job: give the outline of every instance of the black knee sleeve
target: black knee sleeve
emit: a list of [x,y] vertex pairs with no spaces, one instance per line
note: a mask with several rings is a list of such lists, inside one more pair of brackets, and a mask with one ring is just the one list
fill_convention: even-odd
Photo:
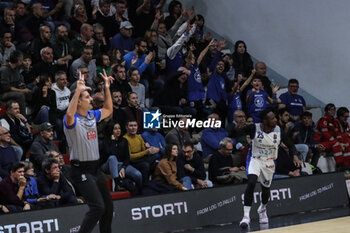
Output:
[[254,189],[258,178],[256,175],[251,174],[247,176],[249,177],[248,178],[247,187],[244,196],[244,205],[246,206],[250,206],[252,205]]

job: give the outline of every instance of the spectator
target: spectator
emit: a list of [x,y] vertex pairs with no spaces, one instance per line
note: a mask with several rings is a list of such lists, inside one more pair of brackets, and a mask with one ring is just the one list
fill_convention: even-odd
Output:
[[236,77],[240,74],[244,77],[249,77],[252,69],[253,69],[253,62],[250,55],[247,51],[247,47],[244,41],[240,40],[236,41],[235,45],[234,52],[232,55],[234,67],[236,72]]
[[71,41],[71,46],[73,49],[72,53],[73,59],[77,59],[83,53],[85,48],[88,47],[92,48],[91,55],[95,58],[101,55],[101,53],[99,47],[98,42],[93,39],[93,33],[94,35],[93,27],[89,24],[85,23],[81,25],[80,31],[80,35]]
[[112,120],[116,123],[119,123],[121,127],[122,135],[124,135],[126,127],[125,129],[125,126],[126,120],[127,120],[125,112],[121,109],[122,99],[122,95],[120,91],[112,91],[113,110]]
[[40,27],[39,32],[40,33],[39,36],[34,38],[31,43],[30,47],[30,51],[33,62],[34,63],[35,63],[39,62],[41,58],[40,53],[41,49],[47,47],[51,47],[50,38],[51,40],[51,32],[49,27],[44,25]]
[[33,164],[31,162],[23,161],[24,167],[24,177],[26,178],[25,195],[27,199],[25,200],[36,209],[44,208],[49,207],[53,207],[55,206],[51,204],[45,196],[41,196],[39,193],[36,179],[34,177],[35,173],[34,172]]
[[[216,151],[220,149],[220,141],[224,138],[228,136],[228,135],[227,131],[223,128],[212,127],[208,128],[204,128],[201,138],[201,144],[203,151],[202,157],[206,160],[209,161],[207,157],[210,155],[214,154]],[[208,116],[208,120],[215,121],[215,122],[220,121],[220,118],[218,114],[214,113],[213,113]]]
[[127,21],[128,20],[125,16],[127,12],[126,11],[126,1],[124,0],[117,0],[115,4],[116,11],[114,15],[115,19],[117,20],[119,24],[123,21]]
[[26,201],[25,190],[26,180],[24,176],[24,164],[17,162],[19,163],[14,163],[9,167],[10,172],[10,176],[5,177],[0,183],[0,203],[7,205],[5,206],[11,205],[11,212],[18,212],[24,210],[30,210],[31,208],[30,204]]
[[41,3],[37,2],[37,3],[32,4],[31,9],[32,9],[32,13],[29,16],[27,21],[26,22],[26,26],[30,32],[33,38],[37,37],[40,35],[39,30],[41,25],[44,25],[44,11],[43,7]]
[[147,50],[147,42],[145,38],[137,38],[134,43],[135,43],[135,47],[134,50],[124,55],[125,65],[126,69],[129,70],[132,66],[138,69],[141,75],[147,68],[147,70],[150,74],[154,74],[155,72],[155,65],[152,61],[152,64],[151,61],[153,58],[153,53],[151,52],[147,55],[146,56]]
[[182,154],[178,157],[176,161],[177,169],[177,176],[179,181],[181,181],[184,186],[188,189],[193,189],[193,187],[200,188],[205,188],[213,186],[212,182],[206,179],[206,174],[204,166],[203,159],[195,152],[193,144],[190,142],[185,142],[182,147]]
[[164,158],[161,159],[156,168],[153,175],[153,179],[154,179],[162,183],[162,184],[169,185],[169,191],[180,190],[187,190],[187,189],[182,183],[177,180],[177,172],[176,159],[178,155],[178,145],[169,144],[167,146],[166,144]]
[[26,43],[33,39],[33,37],[26,25],[29,15],[28,9],[27,5],[24,2],[20,1],[16,4],[15,28],[14,37],[14,42],[16,45],[17,49],[24,51],[26,50],[28,44]]
[[9,172],[9,168],[11,164],[19,161],[19,159],[15,151],[11,145],[10,147],[11,136],[9,131],[4,127],[0,126],[0,180],[10,175]]
[[23,61],[23,54],[19,51],[13,51],[10,56],[8,64],[4,66],[1,66],[0,71],[0,100],[5,101],[12,99],[16,100],[19,103],[21,111],[20,112],[24,114],[26,105],[25,100],[30,98],[29,95],[32,91],[26,88],[24,83],[20,75],[20,66]]
[[51,39],[51,43],[50,41],[53,51],[54,59],[56,60],[62,58],[69,58],[70,61],[72,58],[71,54],[72,52],[72,48],[70,42],[69,44],[68,30],[66,26],[62,25],[61,25],[57,27],[55,34]]
[[169,48],[172,46],[176,36],[176,33],[179,28],[184,21],[185,14],[185,10],[179,17],[174,24],[171,29],[167,30],[166,25],[164,21],[160,21],[160,17],[156,18],[152,26],[151,25],[151,29],[157,29],[158,37],[158,55],[159,59],[164,60],[166,56],[167,50]]
[[70,71],[71,80],[75,81],[78,80],[79,75],[77,69],[83,65],[84,65],[88,67],[89,74],[89,78],[86,83],[89,85],[92,85],[93,83],[93,79],[97,76],[96,71],[96,65],[94,61],[92,60],[93,54],[93,48],[87,46],[83,48],[82,51],[80,58],[74,60],[71,66]]
[[[78,75],[80,72],[85,82],[85,84],[86,86],[91,88],[91,92],[94,93],[94,88],[93,84],[88,84],[88,82],[86,81],[90,80],[89,70],[87,66],[83,64],[77,69]],[[70,89],[71,93],[74,93],[75,89],[76,89],[78,80],[77,80],[71,84]]]
[[10,34],[14,34],[15,26],[15,9],[8,7],[6,7],[3,12],[3,16],[2,20],[0,24],[1,28],[1,32],[8,31],[12,33]]
[[45,19],[44,23],[49,26],[51,31],[54,32],[56,27],[56,25],[62,24],[66,24],[66,26],[69,26],[69,24],[63,21],[55,21],[57,13],[60,12],[61,9],[63,5],[63,2],[57,2],[57,3],[52,0],[31,0],[31,4],[34,4],[38,2],[42,4],[43,11],[43,15],[41,16]]
[[20,107],[17,101],[10,100],[6,104],[6,113],[0,121],[2,126],[9,130],[11,135],[11,144],[14,148],[16,152],[19,156],[19,159],[24,158],[25,153],[29,148],[32,143],[33,139],[33,135],[31,133],[31,127],[24,115],[20,113]]
[[133,67],[131,67],[128,72],[129,84],[132,90],[132,91],[136,93],[138,98],[138,108],[139,106],[142,110],[143,111],[148,111],[148,110],[145,105],[145,100],[146,94],[145,87],[142,83],[138,83],[140,82],[140,74],[138,69]]
[[73,33],[78,35],[80,32],[81,26],[86,23],[88,22],[88,18],[85,6],[83,3],[78,3],[74,5],[73,13],[73,17],[71,17],[68,21],[68,22],[71,26],[71,29]]
[[124,55],[134,49],[134,43],[132,37],[131,39],[133,26],[129,21],[124,21],[120,23],[120,32],[114,36],[111,40],[111,48],[115,49],[116,48],[120,50],[123,56]]
[[20,75],[23,76],[24,83],[25,83],[27,88],[33,91],[38,87],[36,86],[38,77],[35,77],[35,76],[32,64],[32,60],[30,54],[24,54],[23,59],[23,63],[22,68],[20,72]]
[[314,139],[315,130],[315,125],[313,121],[312,120],[312,113],[307,111],[306,111],[302,113],[301,117],[301,121],[297,122],[296,123],[292,130],[292,134],[293,142],[296,144],[304,144],[308,145],[309,149],[313,151],[313,155],[310,163],[316,167],[318,162],[319,154],[320,151],[324,151],[325,147],[321,144],[316,143]]
[[34,65],[33,67],[34,77],[40,76],[41,74],[45,74],[50,76],[51,79],[54,79],[56,73],[60,70],[67,71],[67,67],[68,63],[71,58],[69,56],[62,58],[57,59],[59,60],[54,60],[53,57],[53,52],[52,48],[48,47],[45,47],[40,50],[41,60],[35,64]]
[[45,122],[40,125],[39,129],[40,133],[39,134],[34,140],[33,144],[31,145],[30,152],[30,161],[33,163],[35,171],[38,175],[41,171],[41,167],[42,163],[52,150],[57,151],[59,151],[58,150],[57,146],[53,143],[53,127],[49,122]]
[[291,116],[291,121],[295,122],[299,120],[301,115],[305,110],[306,103],[303,97],[297,94],[299,88],[299,84],[298,80],[294,79],[290,79],[288,83],[288,92],[281,94],[279,98],[280,98],[281,102],[278,107],[282,108],[286,107]]
[[[278,123],[278,124],[283,131],[290,137],[292,137],[292,129],[294,126],[292,122],[290,120],[289,122],[290,116],[290,115],[286,108],[283,108],[279,110],[277,115]],[[298,144],[295,144],[296,149],[301,153],[302,157],[302,161],[305,161],[308,153],[309,152],[309,148],[306,144],[302,143]]]
[[134,120],[129,120],[126,125],[127,132],[124,136],[128,141],[130,157],[130,164],[137,169],[142,173],[143,180],[143,184],[148,183],[149,177],[153,172],[156,165],[155,161],[155,157],[151,155],[154,154],[157,148],[151,147],[146,149],[144,141],[141,136],[137,134],[137,130],[138,126],[137,122]]
[[222,120],[224,126],[225,119],[227,115],[227,104],[226,106],[227,97],[225,83],[225,81],[223,77],[224,73],[225,64],[223,60],[220,60],[221,52],[220,52],[226,45],[225,40],[221,40],[218,46],[217,51],[210,65],[210,72],[212,72],[207,87],[207,105],[206,107],[213,111],[215,110],[219,115]]
[[143,132],[143,113],[139,106],[138,105],[138,97],[136,93],[134,92],[129,92],[127,96],[127,101],[128,105],[124,108],[125,116],[126,114],[127,119],[131,120],[136,121],[138,125],[137,129],[137,133],[140,134],[144,133]]
[[247,180],[245,161],[240,161],[239,156],[235,155],[235,162],[232,155],[233,147],[232,138],[224,137],[220,142],[220,149],[213,154],[210,159],[208,173],[209,171],[209,179],[215,183],[224,184],[236,184],[244,182],[244,180]]
[[[116,19],[113,12],[111,12],[112,5],[110,0],[101,0],[99,4],[99,6],[95,16],[96,18],[96,22],[100,24],[104,29],[104,33],[103,34],[108,41],[109,41],[111,37],[112,37],[119,32],[118,27],[119,27],[119,23]],[[115,12],[115,8],[113,6],[114,10]]]
[[259,75],[255,75],[252,79],[252,84],[253,88],[249,90],[248,90],[246,98],[247,107],[247,111],[248,115],[252,116],[254,120],[255,124],[260,122],[260,118],[259,116],[262,111],[267,108],[267,101],[271,104],[280,102],[280,100],[276,99],[276,95],[275,94],[279,88],[277,84],[273,89],[273,98],[269,97],[266,92],[262,89],[262,84],[261,79]]
[[120,64],[116,64],[112,69],[112,73],[115,80],[114,81],[111,87],[112,90],[120,91],[122,95],[122,102],[121,107],[125,107],[127,104],[127,96],[129,92],[132,92],[132,90],[129,84],[128,85],[128,80],[126,79],[126,75],[125,66]]
[[148,148],[152,147],[156,148],[155,151],[156,153],[153,154],[157,161],[160,161],[164,152],[166,144],[163,135],[159,133],[157,129],[151,129],[149,130],[145,130],[145,132],[141,135],[145,143],[145,147]]
[[274,176],[274,179],[277,179],[289,177],[297,177],[303,175],[308,175],[302,172],[300,166],[297,166],[297,164],[301,164],[300,160],[294,155],[294,157],[290,151],[287,146],[286,147],[282,142],[278,150],[278,156],[276,160],[276,168]]
[[326,152],[332,152],[336,163],[337,167],[341,168],[344,164],[343,149],[337,138],[338,133],[338,128],[336,128],[337,123],[335,117],[334,119],[336,109],[334,104],[330,103],[325,106],[325,115],[319,119],[316,126],[315,141],[324,146]]
[[261,76],[261,78],[263,89],[271,98],[272,96],[272,91],[271,82],[267,76],[266,75],[267,68],[265,63],[261,61],[260,61],[255,64],[256,75],[257,74]]
[[337,138],[341,144],[342,147],[344,152],[343,157],[344,162],[344,166],[349,166],[350,164],[350,137],[350,129],[348,121],[349,116],[349,112],[348,108],[344,107],[340,107],[337,111],[337,123],[336,128],[338,128],[337,135],[338,133]]
[[250,83],[252,79],[255,74],[255,70],[254,69],[248,79],[247,78],[241,86],[240,85],[240,84],[243,78],[243,77],[240,73],[237,77],[237,81],[234,84],[228,97],[228,123],[232,122],[233,118],[233,115],[236,110],[243,110],[243,106],[241,97],[243,93],[247,93],[245,91],[247,86],[251,84]]
[[109,56],[106,54],[102,54],[102,56],[101,56],[96,59],[96,71],[97,77],[101,72],[102,74],[104,69],[106,72],[106,74],[111,74],[111,64]]
[[110,133],[107,133],[106,140],[103,141],[101,147],[101,159],[100,157],[101,168],[104,173],[111,174],[115,182],[115,191],[121,191],[126,189],[123,186],[122,181],[126,178],[132,179],[136,184],[136,185],[140,190],[142,186],[142,175],[139,170],[138,170],[130,164],[130,156],[128,142],[125,138],[121,136],[121,125],[118,123],[114,124],[110,124],[107,130]]
[[78,199],[73,195],[72,191],[64,177],[61,176],[59,165],[56,159],[49,158],[44,160],[42,164],[42,169],[43,171],[37,180],[39,192],[42,195],[46,196],[46,199],[52,201],[50,202],[55,202],[55,206],[59,206],[67,204],[74,204],[78,203]]
[[65,72],[61,71],[60,71],[55,74],[55,82],[52,86],[52,90],[55,91],[56,97],[56,104],[57,108],[56,113],[57,118],[55,122],[56,128],[57,138],[62,141],[64,140],[63,125],[63,120],[64,114],[65,114],[69,104],[69,100],[71,92],[70,91],[67,87],[67,76]]
[[165,18],[165,23],[167,31],[168,30],[170,30],[180,16],[181,16],[182,12],[182,6],[181,2],[174,0],[170,2],[168,8],[169,15]]
[[6,32],[7,31],[4,31],[0,33],[0,64],[3,65],[6,63],[9,58],[11,53],[16,50],[16,48],[14,44],[12,42],[12,35],[10,31]]
[[78,196],[78,190],[75,183],[73,182],[72,177],[72,170],[71,165],[66,165],[62,154],[56,151],[53,150],[49,152],[48,158],[52,158],[57,160],[59,165],[61,176],[65,178],[72,191],[74,195]]
[[143,1],[139,1],[137,5],[134,4],[133,5],[131,1],[128,6],[128,15],[130,20],[134,26],[134,30],[133,33],[134,37],[139,37],[144,35],[146,31],[146,30],[150,28],[154,20],[156,12],[155,8],[150,0],[145,0]]
[[174,144],[178,145],[179,154],[180,153],[185,142],[187,142],[191,141],[191,135],[188,130],[188,128],[186,124],[188,119],[185,117],[182,118],[178,120],[181,121],[183,121],[183,124],[178,124],[178,126],[173,129],[169,131],[165,137],[166,144]]
[[38,88],[34,91],[33,97],[34,103],[33,109],[34,107],[33,114],[34,118],[33,122],[36,124],[40,124],[44,122],[49,122],[53,124],[56,123],[57,117],[56,113],[57,115],[56,95],[55,91],[51,89],[52,85],[52,82],[50,77],[46,75],[41,75],[39,79],[38,86],[37,84]]
[[187,114],[195,117],[197,113],[195,109],[190,106],[187,100],[187,95],[188,91],[187,84],[187,78],[191,72],[184,67],[180,67],[178,72],[170,76],[166,83],[165,82],[164,88],[159,100],[160,106],[162,113],[169,114]]
[[238,131],[247,125],[245,113],[241,110],[236,110],[233,115],[233,122],[227,125],[226,130],[228,132],[228,136],[236,140],[236,149],[240,151],[241,151],[242,156],[244,161],[246,160],[247,152],[248,154],[249,144],[250,139],[247,135],[239,136]]
[[208,45],[200,54],[197,60],[194,54],[191,50],[187,52],[184,56],[185,68],[187,68],[190,72],[190,74],[188,78],[188,90],[187,97],[189,102],[190,100],[190,106],[194,106],[197,111],[197,118],[200,119],[204,119],[204,107],[203,102],[205,99],[205,91],[204,86],[202,82],[202,78],[200,73],[199,66],[201,63],[203,58],[208,51],[211,44],[215,42],[214,41],[213,39]]
[[[105,29],[104,28],[103,26],[97,23],[93,25],[94,34],[94,38],[98,44],[98,46],[100,50],[102,55],[108,52],[110,48],[110,41],[107,36],[107,40],[106,37],[104,34]],[[108,75],[108,72],[107,73]]]

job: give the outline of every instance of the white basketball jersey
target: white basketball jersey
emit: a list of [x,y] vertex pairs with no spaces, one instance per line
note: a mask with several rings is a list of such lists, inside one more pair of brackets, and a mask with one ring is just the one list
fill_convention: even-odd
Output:
[[280,144],[281,138],[281,130],[279,126],[277,126],[269,133],[265,133],[262,128],[262,124],[261,123],[257,123],[256,125],[255,123],[256,129],[254,138],[252,141],[252,156],[254,156],[258,158],[271,159],[276,159],[278,154],[278,148]]

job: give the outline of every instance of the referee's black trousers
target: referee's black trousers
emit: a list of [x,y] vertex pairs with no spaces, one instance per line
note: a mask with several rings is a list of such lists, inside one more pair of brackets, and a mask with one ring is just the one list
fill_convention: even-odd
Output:
[[72,177],[73,181],[76,185],[84,199],[85,203],[89,206],[89,210],[86,214],[80,227],[80,233],[88,233],[92,231],[99,220],[99,227],[101,233],[111,233],[112,229],[111,227],[113,215],[113,204],[108,187],[106,183],[104,174],[99,170],[98,162],[76,162],[72,161]]

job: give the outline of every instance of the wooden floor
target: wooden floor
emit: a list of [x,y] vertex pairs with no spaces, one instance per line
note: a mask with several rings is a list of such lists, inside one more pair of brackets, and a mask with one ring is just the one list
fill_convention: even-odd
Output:
[[296,225],[285,227],[270,229],[269,230],[257,231],[255,232],[270,233],[299,233],[297,232],[306,233],[349,233],[350,231],[350,217],[341,217],[343,218],[338,218],[327,220],[320,221],[309,223]]

